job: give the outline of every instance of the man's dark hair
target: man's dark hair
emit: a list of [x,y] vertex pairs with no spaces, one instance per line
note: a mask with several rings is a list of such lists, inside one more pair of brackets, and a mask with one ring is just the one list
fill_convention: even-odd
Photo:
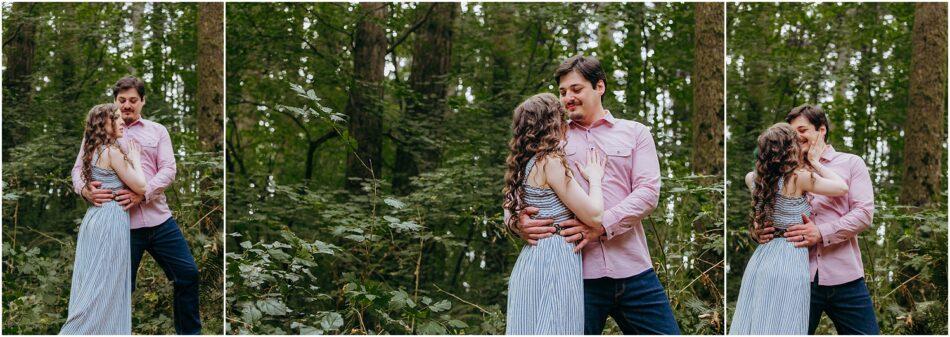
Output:
[[803,115],[807,121],[814,126],[817,131],[821,126],[825,126],[826,132],[823,139],[827,142],[828,136],[831,130],[831,127],[825,112],[818,106],[806,104],[794,108],[786,115],[785,120],[787,123],[791,123],[795,119]]
[[145,83],[141,80],[136,77],[132,76],[126,76],[117,81],[112,89],[113,97],[116,98],[119,93],[132,88],[136,89],[137,92],[140,98],[144,99],[146,94],[145,87]]
[[593,57],[587,57],[583,55],[576,55],[565,60],[558,66],[554,74],[555,81],[559,86],[561,77],[575,70],[591,83],[592,88],[596,89],[596,85],[598,81],[603,81],[606,89],[607,82],[606,75],[601,66],[599,60]]

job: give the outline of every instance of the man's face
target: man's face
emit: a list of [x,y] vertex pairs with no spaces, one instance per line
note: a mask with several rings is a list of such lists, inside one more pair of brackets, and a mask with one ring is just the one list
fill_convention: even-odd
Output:
[[825,133],[825,127],[823,126],[818,129],[807,120],[805,116],[799,116],[791,121],[790,125],[798,132],[799,144],[803,154],[807,152],[810,147],[810,142],[816,142],[823,141],[824,131]]
[[571,120],[582,121],[586,118],[592,118],[591,116],[596,113],[595,109],[601,105],[601,96],[605,89],[603,81],[598,81],[596,88],[592,87],[590,82],[586,79],[577,71],[573,71],[563,75],[560,79],[559,88],[560,100],[568,112],[568,116]]
[[140,96],[135,88],[130,88],[119,92],[115,98],[115,102],[119,107],[122,118],[126,124],[130,124],[135,121],[141,118],[141,110],[144,105],[144,99]]

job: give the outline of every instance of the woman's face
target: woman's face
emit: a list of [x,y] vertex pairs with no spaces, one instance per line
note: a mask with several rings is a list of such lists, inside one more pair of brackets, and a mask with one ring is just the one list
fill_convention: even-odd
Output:
[[122,138],[124,136],[125,124],[123,120],[117,112],[111,116],[112,123],[106,123],[106,133],[112,136],[116,139]]

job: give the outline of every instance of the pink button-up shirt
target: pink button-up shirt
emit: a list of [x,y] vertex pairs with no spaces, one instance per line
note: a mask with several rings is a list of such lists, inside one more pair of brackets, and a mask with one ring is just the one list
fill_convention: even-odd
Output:
[[[163,125],[140,118],[139,120],[127,125],[124,137],[120,139],[120,144],[126,149],[125,142],[131,139],[138,141],[142,148],[142,164],[147,183],[145,198],[139,205],[130,209],[131,229],[157,226],[168,220],[172,215],[163,191],[174,181],[177,169],[169,133]],[[83,153],[81,148],[71,173],[75,192],[80,194],[85,184],[81,174]]]
[[[605,117],[586,127],[570,121],[565,149],[569,163],[575,177],[582,177],[573,162],[586,163],[588,151],[592,148],[607,156],[607,163],[602,185],[605,211],[602,220],[607,235],[591,242],[583,249],[583,273],[585,280],[605,277],[622,278],[633,276],[652,268],[652,264],[641,219],[647,217],[657,206],[660,188],[660,174],[658,158],[653,138],[648,128],[637,122],[614,118],[608,111]],[[576,179],[583,189],[588,192],[590,186],[585,179]]]
[[810,271],[813,282],[817,271],[820,285],[838,285],[864,277],[864,270],[857,235],[871,226],[874,210],[874,194],[868,170],[862,158],[852,154],[837,152],[830,145],[821,156],[820,162],[843,178],[849,187],[848,195],[831,197],[814,194],[809,194],[809,200],[813,210],[813,219],[822,236],[822,241],[810,249]]

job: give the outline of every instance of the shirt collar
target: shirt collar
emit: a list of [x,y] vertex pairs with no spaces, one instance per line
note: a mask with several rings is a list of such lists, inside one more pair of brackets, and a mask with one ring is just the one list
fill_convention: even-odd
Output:
[[831,161],[832,158],[836,152],[833,147],[833,146],[829,144],[821,155],[820,159],[822,159],[826,161]]
[[[600,119],[596,121],[591,124],[590,128],[596,127],[602,124],[606,124],[612,126],[616,124],[616,119],[609,111],[605,109],[605,115]],[[568,120],[569,126],[584,127],[576,123],[572,120]]]
[[132,124],[127,124],[126,127],[129,127],[137,125],[142,125],[144,126],[143,120],[145,119],[141,117],[139,119],[134,122],[130,123]]

